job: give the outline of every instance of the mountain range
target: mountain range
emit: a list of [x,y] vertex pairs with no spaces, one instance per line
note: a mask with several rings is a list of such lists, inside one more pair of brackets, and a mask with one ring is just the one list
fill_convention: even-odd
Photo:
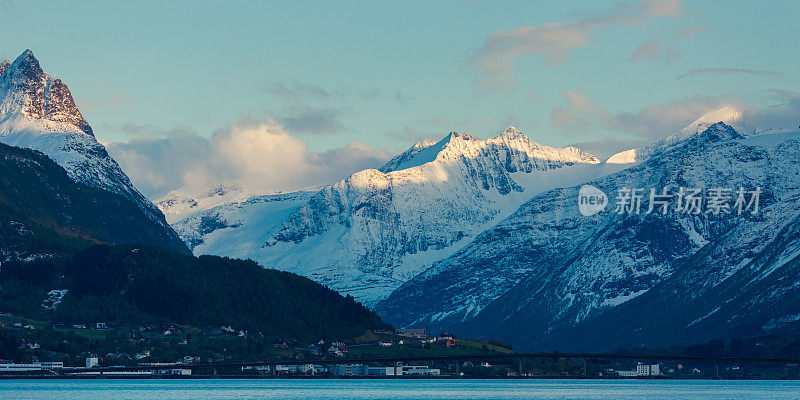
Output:
[[[249,197],[197,211],[172,225],[195,252],[252,258],[269,265],[303,274],[364,301],[395,326],[419,327],[477,337],[496,337],[523,349],[615,349],[648,343],[659,346],[693,343],[698,340],[793,332],[800,318],[788,307],[795,299],[793,268],[798,253],[791,227],[798,215],[799,180],[796,161],[800,134],[793,132],[747,132],[739,110],[727,106],[702,116],[683,129],[651,145],[613,155],[604,162],[575,148],[556,149],[535,143],[513,127],[485,141],[455,131],[440,141],[419,142],[378,169],[361,171],[333,185],[303,192]],[[619,216],[609,210],[587,218],[579,213],[577,201],[580,186],[588,183],[606,192],[613,204],[617,189],[629,187],[677,190],[681,187],[763,189],[758,215],[656,213]],[[596,333],[586,339],[586,328]]]
[[[206,291],[191,293],[198,303],[215,290],[212,283],[184,276],[193,268],[236,284],[224,270],[232,267],[251,280],[294,282],[295,276],[253,272],[253,264],[220,258],[180,258],[180,268],[170,266],[172,252],[251,259],[261,265],[302,275],[363,302],[396,327],[419,327],[474,337],[497,338],[524,350],[610,350],[641,345],[660,347],[767,334],[800,335],[800,239],[797,232],[800,221],[800,132],[753,133],[743,128],[741,112],[732,108],[718,109],[654,144],[616,154],[604,161],[575,147],[554,148],[537,143],[512,126],[488,140],[453,131],[439,141],[421,141],[379,168],[360,171],[332,184],[288,193],[259,193],[228,183],[196,194],[176,190],[155,204],[141,194],[99,141],[77,108],[66,84],[44,72],[31,51],[0,67],[0,163],[5,172],[0,180],[0,243],[6,279],[28,279],[24,265],[37,265],[50,280],[20,298],[2,281],[0,301],[24,310],[22,298],[45,296],[48,285],[59,284],[62,270],[76,276],[81,257],[90,257],[96,272],[117,265],[151,275],[135,247],[84,250],[98,244],[161,246],[169,253],[147,252],[153,264],[172,271]],[[729,190],[730,207],[724,212],[682,212],[673,199],[686,189],[698,189],[702,203],[718,188]],[[358,312],[359,327],[384,325],[373,314],[305,282],[303,291],[326,297],[341,313]],[[586,214],[579,205],[579,193],[587,188],[606,197],[606,209]],[[639,212],[615,213],[621,193],[641,190],[644,204]],[[759,208],[735,213],[736,190],[759,193]],[[650,193],[669,193],[673,208],[661,213],[648,210]],[[146,297],[128,297],[114,300],[125,309],[149,308]],[[155,279],[192,291],[180,277]],[[137,285],[119,274],[113,284],[128,288]],[[255,314],[237,313],[244,323]],[[74,293],[79,281],[67,279]],[[226,313],[218,310],[214,324]],[[193,314],[195,324],[203,315]]]
[[[535,193],[568,182],[579,182],[618,166],[599,166],[601,160],[574,147],[554,148],[538,144],[511,126],[495,138],[481,140],[467,134],[452,132],[440,141],[421,142],[391,160],[381,168],[360,171],[337,183],[321,188],[290,193],[252,197],[203,210],[172,224],[196,254],[214,254],[253,259],[262,264],[302,274],[372,306],[383,299],[403,283],[470,242],[479,233],[505,218]],[[174,214],[173,205],[188,203],[172,199],[160,204],[167,215]]]

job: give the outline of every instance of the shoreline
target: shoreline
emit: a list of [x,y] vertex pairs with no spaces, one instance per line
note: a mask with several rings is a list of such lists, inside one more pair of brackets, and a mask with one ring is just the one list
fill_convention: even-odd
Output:
[[115,375],[71,376],[67,375],[61,376],[51,375],[47,376],[31,375],[20,375],[18,376],[0,376],[0,380],[51,380],[55,379],[68,380],[102,380],[106,379],[125,380],[200,380],[214,379],[227,380],[233,379],[246,380],[597,380],[620,381],[796,381],[800,378],[762,378],[758,377],[748,378],[732,378],[716,377],[712,378],[696,377],[576,377],[552,376],[528,377],[465,377],[461,376],[417,377],[353,376],[327,376],[323,377],[309,376],[251,376],[229,375],[206,375],[184,376],[177,375],[157,376],[133,376]]

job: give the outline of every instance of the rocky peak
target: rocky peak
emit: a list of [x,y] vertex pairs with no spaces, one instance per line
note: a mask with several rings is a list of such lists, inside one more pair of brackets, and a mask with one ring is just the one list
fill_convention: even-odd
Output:
[[523,133],[513,126],[509,126],[501,135],[502,137],[513,138],[517,138],[526,137]]
[[0,76],[9,68],[10,64],[6,59],[1,65],[0,63]]
[[0,67],[0,110],[4,114],[18,112],[30,118],[70,124],[87,134],[93,136],[92,128],[83,117],[75,104],[67,85],[59,79],[54,79],[43,71],[38,61],[31,50],[26,50],[12,63],[6,67]]
[[744,137],[732,127],[724,122],[716,122],[698,135],[707,142],[721,142],[743,138]]

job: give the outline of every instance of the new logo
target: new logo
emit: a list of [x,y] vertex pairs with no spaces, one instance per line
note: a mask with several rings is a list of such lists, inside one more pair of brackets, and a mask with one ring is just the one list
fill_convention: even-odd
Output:
[[584,216],[590,216],[598,214],[605,209],[608,204],[608,198],[604,192],[596,187],[591,185],[584,185],[579,189],[578,206],[580,213]]

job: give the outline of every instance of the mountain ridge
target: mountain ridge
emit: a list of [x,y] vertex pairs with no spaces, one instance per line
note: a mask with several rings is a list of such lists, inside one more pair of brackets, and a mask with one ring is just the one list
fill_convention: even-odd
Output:
[[[580,180],[580,174],[593,174],[600,160],[573,147],[555,148],[538,144],[512,127],[496,137],[480,140],[468,134],[453,132],[438,142],[420,142],[396,157],[381,168],[360,171],[333,185],[324,187],[301,204],[283,208],[289,215],[260,223],[261,231],[250,231],[250,244],[230,244],[229,238],[246,239],[240,233],[247,228],[249,217],[227,206],[221,206],[175,224],[183,239],[192,243],[196,254],[207,253],[254,259],[264,264],[306,275],[368,303],[380,298],[438,258],[468,242],[469,238],[521,204],[530,193],[563,183],[550,178],[551,172],[562,169],[578,169],[566,182]],[[201,230],[205,233],[199,236],[193,233]]]

